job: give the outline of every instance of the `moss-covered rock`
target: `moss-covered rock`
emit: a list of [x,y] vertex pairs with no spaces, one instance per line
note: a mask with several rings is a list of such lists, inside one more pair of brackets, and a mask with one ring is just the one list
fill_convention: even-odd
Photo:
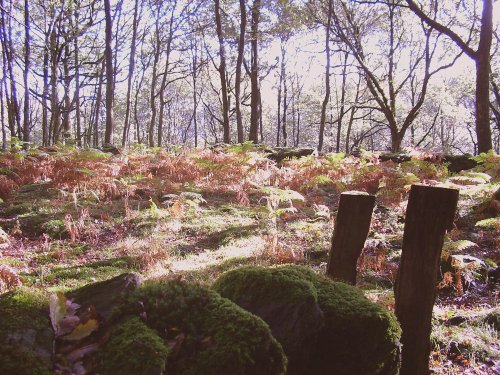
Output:
[[288,375],[308,373],[318,336],[324,325],[324,315],[318,303],[318,296],[316,288],[310,281],[300,277],[294,277],[285,272],[269,272],[257,267],[246,267],[235,272],[229,272],[216,282],[215,289],[224,296],[235,302],[240,306],[263,319],[270,326],[273,335],[282,345],[289,360],[288,367]]
[[[311,299],[316,295],[318,304],[323,314],[324,327],[320,331],[311,351],[312,355],[306,363],[300,363],[303,359],[289,358],[291,363],[299,363],[301,372],[289,367],[289,373],[304,374],[324,374],[333,373],[337,375],[350,374],[378,374],[389,375],[398,373],[400,351],[399,340],[401,331],[394,315],[382,307],[371,302],[357,288],[338,282],[334,282],[327,278],[316,274],[308,268],[297,266],[284,266],[277,268],[244,267],[226,273],[216,281],[214,288],[223,296],[257,313],[265,304],[272,305],[278,301],[283,301],[288,297],[290,304],[299,301],[309,294]],[[286,341],[283,343],[286,354],[291,357]],[[273,321],[263,317],[273,330]],[[282,319],[294,319],[293,316],[281,316]]]
[[68,232],[64,221],[63,220],[53,219],[55,220],[51,220],[47,221],[41,225],[41,230],[52,238],[57,239],[65,238],[68,236]]
[[113,327],[110,340],[98,353],[96,358],[98,373],[104,375],[120,375],[124,374],[133,375],[148,375],[161,374],[165,367],[167,357],[168,349],[163,341],[154,330],[145,325],[138,317],[130,317]]
[[37,291],[24,288],[19,288],[0,297],[0,315],[1,319],[0,332],[0,374],[30,375],[34,374],[39,375],[51,374],[51,360],[53,333],[50,327],[47,296]]
[[198,374],[266,375],[285,374],[286,358],[280,345],[272,336],[268,327],[264,322],[213,291],[197,285],[171,280],[158,283],[146,283],[134,292],[129,301],[128,312],[134,312],[146,317],[146,324],[155,329],[164,340],[173,346],[167,361],[166,373],[173,374],[193,375]]

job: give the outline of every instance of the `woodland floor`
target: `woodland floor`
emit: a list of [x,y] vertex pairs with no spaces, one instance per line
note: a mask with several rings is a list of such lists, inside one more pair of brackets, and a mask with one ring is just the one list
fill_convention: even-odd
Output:
[[[182,150],[175,153],[143,149],[116,156],[92,150],[77,151],[69,148],[37,149],[28,154],[14,153],[0,154],[0,225],[5,232],[0,237],[0,292],[4,292],[20,284],[49,291],[67,290],[127,272],[137,272],[148,278],[177,277],[210,285],[222,272],[244,264],[272,265],[286,263],[306,264],[319,272],[324,272],[331,241],[339,194],[347,190],[361,190],[378,194],[368,241],[359,262],[358,284],[373,301],[394,309],[393,284],[401,251],[405,204],[410,184],[417,182],[460,188],[460,202],[454,229],[448,234],[443,251],[443,267],[434,311],[431,367],[435,374],[500,374],[500,350],[497,321],[488,320],[499,307],[499,281],[485,279],[486,268],[495,268],[500,262],[500,216],[493,195],[500,187],[500,157],[485,154],[476,170],[453,175],[431,154],[415,153],[415,159],[401,164],[379,162],[376,154],[364,153],[358,159],[332,153],[320,158],[312,156],[284,162],[281,168],[245,144],[224,149]],[[446,257],[451,254],[475,256],[484,263],[456,268],[446,268]]]

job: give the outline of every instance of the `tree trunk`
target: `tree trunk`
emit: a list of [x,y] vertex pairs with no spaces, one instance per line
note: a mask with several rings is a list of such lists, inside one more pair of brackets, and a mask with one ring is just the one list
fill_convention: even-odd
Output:
[[4,80],[5,78],[2,74],[2,78],[0,82],[0,117],[2,136],[2,150],[7,150],[7,135],[5,123],[4,102],[4,94],[3,96],[4,88]]
[[98,87],[96,97],[95,114],[94,119],[93,144],[94,147],[98,147],[99,143],[99,130],[100,114],[100,110],[102,99],[102,88],[104,77],[105,64],[105,60],[103,58],[100,70],[98,70],[99,81],[98,82]]
[[66,44],[64,49],[65,51],[65,56],[63,62],[63,69],[64,75],[63,79],[64,93],[64,97],[63,99],[64,103],[64,107],[62,111],[62,121],[63,137],[63,141],[65,141],[70,137],[71,127],[71,120],[70,116],[71,110],[70,87],[71,79],[70,74],[69,63],[69,59],[70,53],[68,44]]
[[493,148],[490,124],[489,102],[490,62],[490,52],[492,43],[493,23],[493,0],[484,0],[480,36],[480,40],[475,61],[476,65],[476,128],[478,148],[478,153],[487,152]]
[[25,150],[29,149],[30,135],[30,97],[28,83],[28,79],[30,68],[30,54],[31,50],[30,43],[30,23],[29,8],[29,4],[28,0],[25,0],[24,4],[25,38],[25,64],[23,77],[25,94],[24,97],[24,108],[23,131],[23,141],[25,142],[23,145]]
[[287,99],[288,101],[287,94],[287,81],[285,59],[286,61],[286,40],[283,42],[282,40],[281,51],[281,57],[282,61],[281,65],[283,86],[283,102],[282,121],[283,143],[284,147],[287,147],[287,114],[288,106]]
[[216,28],[219,45],[219,50],[220,64],[218,69],[221,85],[222,104],[223,126],[223,142],[229,144],[230,142],[229,108],[228,93],[226,75],[226,60],[224,40],[222,28],[222,24],[220,10],[220,0],[214,0],[215,8],[215,14]]
[[260,13],[261,0],[254,0],[251,12],[252,16],[251,25],[251,69],[250,73],[251,85],[251,106],[250,125],[249,140],[256,144],[259,143],[259,126],[261,110],[261,103],[259,81],[259,69],[258,48]]
[[244,143],[244,133],[242,117],[241,110],[241,77],[244,52],[245,33],[246,27],[246,13],[245,0],[239,0],[240,8],[240,30],[238,42],[238,52],[236,66],[235,89],[235,107],[237,127],[237,143]]
[[436,285],[439,268],[439,263],[445,232],[452,227],[459,194],[459,190],[418,185],[412,185],[406,214],[402,254],[395,290],[395,298],[396,304],[395,311],[402,328],[402,362],[401,375],[423,375],[429,373],[430,339],[432,312],[436,294]]
[[372,213],[375,202],[375,196],[360,192],[347,192],[341,194],[338,212],[335,225],[335,229],[332,241],[332,245],[327,268],[327,275],[335,279],[354,285],[356,284],[356,270],[357,260],[364,246],[365,241],[369,231]]
[[127,83],[126,106],[125,119],[122,140],[122,146],[124,147],[128,144],[129,140],[130,120],[130,101],[132,81],[133,76],[134,72],[135,64],[136,43],[138,23],[138,0],[135,0],[133,22],[132,38],[131,42],[128,74]]
[[80,98],[80,71],[79,48],[79,41],[78,37],[79,31],[79,17],[78,8],[76,8],[74,16],[75,20],[76,33],[76,37],[74,39],[74,47],[75,79],[75,103],[76,135],[76,142],[79,147],[83,146],[82,145],[81,117]]
[[50,60],[51,68],[50,82],[51,92],[51,118],[49,130],[49,137],[54,144],[60,142],[61,123],[60,112],[60,106],[58,92],[59,66],[59,49],[60,49],[58,36],[55,28],[53,28],[50,35]]
[[325,95],[322,104],[319,133],[318,151],[322,151],[324,140],[324,134],[326,119],[326,113],[330,95],[330,33],[332,23],[333,5],[333,0],[329,0],[328,4],[328,8],[327,23],[325,33],[325,52],[326,56],[325,75]]
[[114,93],[114,73],[113,62],[112,39],[112,27],[113,19],[112,21],[110,0],[104,0],[105,16],[105,50],[106,72],[106,123],[104,143],[112,145],[113,143],[114,120],[113,115]]
[[50,57],[49,52],[49,48],[50,38],[46,37],[45,42],[43,57],[43,82],[42,105],[42,145],[45,146],[49,145],[50,141],[49,130],[49,125],[48,104],[47,100],[49,96],[49,87],[50,89],[49,80],[49,61]]

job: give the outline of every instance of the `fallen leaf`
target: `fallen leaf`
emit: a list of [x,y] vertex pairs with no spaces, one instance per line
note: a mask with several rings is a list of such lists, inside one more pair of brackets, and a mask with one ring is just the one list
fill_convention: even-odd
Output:
[[63,337],[61,338],[64,340],[73,341],[77,341],[82,339],[88,336],[98,328],[98,321],[94,319],[89,319],[86,323],[82,323],[77,326],[70,334]]

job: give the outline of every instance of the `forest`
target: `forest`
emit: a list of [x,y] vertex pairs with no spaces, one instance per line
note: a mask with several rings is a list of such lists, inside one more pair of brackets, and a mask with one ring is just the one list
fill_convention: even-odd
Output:
[[127,146],[144,143],[150,147],[203,146],[219,143],[241,143],[248,140],[279,146],[308,146],[322,151],[349,152],[356,149],[401,151],[405,147],[418,147],[452,153],[479,153],[494,149],[499,152],[500,109],[498,41],[498,6],[492,1],[432,2],[421,4],[411,1],[304,1],[165,1],[121,0],[112,4],[108,1],[2,1],[1,35],[2,65],[0,94],[3,148],[15,139],[26,147],[33,145],[72,144],[81,147],[98,147],[104,144]]
[[0,374],[203,375],[352,375],[500,374],[500,273],[500,2],[492,0],[50,0],[0,0],[0,115],[2,136],[0,163]]

